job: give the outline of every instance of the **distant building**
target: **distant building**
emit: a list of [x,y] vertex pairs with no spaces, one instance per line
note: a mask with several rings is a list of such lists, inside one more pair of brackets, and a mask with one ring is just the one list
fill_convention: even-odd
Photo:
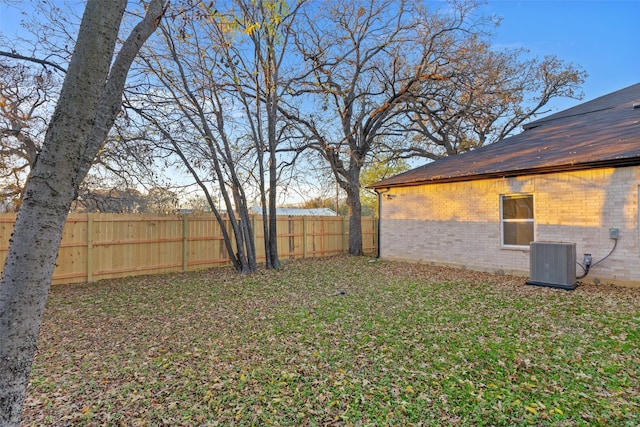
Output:
[[177,209],[176,212],[179,215],[188,215],[193,214],[195,213],[195,209],[183,208],[179,208],[181,209]]

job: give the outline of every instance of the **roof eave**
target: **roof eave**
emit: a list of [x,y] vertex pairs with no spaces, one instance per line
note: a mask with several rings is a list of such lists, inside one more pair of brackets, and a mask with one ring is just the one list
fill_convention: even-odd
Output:
[[392,188],[445,183],[449,183],[470,181],[501,178],[506,178],[538,174],[544,174],[606,168],[630,167],[640,165],[640,157],[631,157],[633,158],[614,159],[572,164],[555,165],[515,170],[497,171],[471,175],[444,177],[438,178],[392,183],[386,183],[383,181],[366,186],[366,188],[375,190],[381,188]]

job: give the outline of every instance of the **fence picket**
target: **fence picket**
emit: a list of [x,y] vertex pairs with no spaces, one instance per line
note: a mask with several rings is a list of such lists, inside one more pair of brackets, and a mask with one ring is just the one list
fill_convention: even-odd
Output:
[[[53,284],[90,282],[101,279],[193,270],[230,265],[218,223],[213,215],[164,216],[143,214],[125,214],[73,213],[68,216],[53,278]],[[289,259],[335,255],[348,251],[348,218],[338,217],[300,217],[279,217],[278,241],[280,259]],[[4,264],[16,214],[0,214],[0,263]],[[377,227],[375,218],[363,218],[363,248],[366,254],[375,254],[377,249]],[[264,261],[263,238],[261,216],[255,215],[252,219],[258,261]],[[225,226],[231,234],[230,222],[226,220]]]

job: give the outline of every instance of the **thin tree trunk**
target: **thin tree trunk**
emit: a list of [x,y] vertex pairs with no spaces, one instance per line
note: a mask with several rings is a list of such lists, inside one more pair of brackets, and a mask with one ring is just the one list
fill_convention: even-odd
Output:
[[279,259],[277,244],[277,217],[276,196],[277,174],[275,162],[276,162],[275,155],[275,149],[270,151],[269,172],[269,183],[270,181],[269,190],[269,251],[271,268],[278,269],[281,267]]
[[237,184],[233,189],[234,200],[236,201],[236,210],[239,217],[239,224],[244,235],[243,239],[246,253],[247,265],[249,270],[248,273],[256,272],[258,268],[256,256],[255,244],[251,220],[246,201],[246,196],[242,190],[236,176],[234,175],[235,180]]

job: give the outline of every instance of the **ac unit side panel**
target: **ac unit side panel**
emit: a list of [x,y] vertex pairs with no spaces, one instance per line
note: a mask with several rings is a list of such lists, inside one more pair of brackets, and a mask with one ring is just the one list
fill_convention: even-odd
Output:
[[574,286],[576,282],[576,274],[575,270],[576,258],[576,247],[575,243],[532,242],[530,248],[530,282],[534,282],[534,284],[545,284],[551,286],[557,285],[561,287]]

